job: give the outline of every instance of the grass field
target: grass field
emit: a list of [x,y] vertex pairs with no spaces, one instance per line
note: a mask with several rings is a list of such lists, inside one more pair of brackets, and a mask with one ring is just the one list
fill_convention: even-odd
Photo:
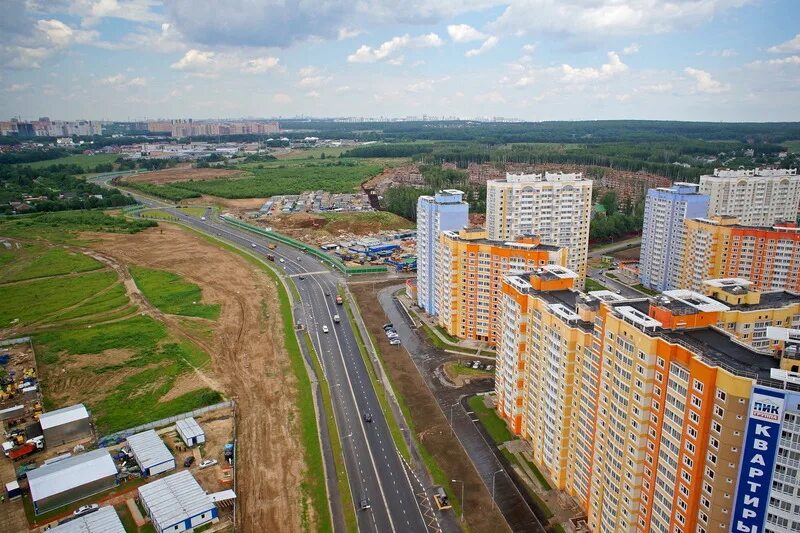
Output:
[[410,229],[414,227],[414,223],[393,213],[382,211],[369,211],[367,212],[323,212],[318,214],[332,223],[342,222],[350,224],[369,224],[381,229]]
[[78,154],[51,160],[41,161],[30,163],[18,164],[18,166],[28,166],[35,169],[42,168],[58,164],[66,164],[77,165],[81,167],[86,171],[92,171],[97,165],[110,163],[114,163],[120,156],[119,154],[100,154],[90,155]]
[[10,218],[0,218],[0,235],[22,239],[43,239],[60,243],[73,241],[76,232],[135,233],[147,228],[157,226],[157,222],[144,220],[128,220],[122,217],[110,216],[101,210],[84,210],[80,211],[49,212]]
[[595,291],[608,290],[608,288],[600,283],[590,278],[587,278],[585,284],[585,289],[588,293],[588,291]]
[[345,151],[352,147],[313,147],[315,148],[295,149],[278,157],[279,160],[291,160],[320,159],[324,153],[325,158],[337,158]]
[[170,272],[135,266],[131,266],[129,269],[137,285],[149,301],[160,310],[166,313],[187,316],[191,316],[216,320],[220,313],[220,306],[216,304],[203,304],[201,290],[197,285],[186,282],[180,276]]
[[482,424],[496,444],[500,444],[507,441],[511,440],[515,437],[508,428],[505,422],[491,409],[485,406],[483,400],[483,396],[474,396],[468,399],[468,405],[473,410],[480,420]]
[[304,191],[321,189],[331,192],[353,192],[361,182],[383,171],[381,165],[342,161],[328,162],[297,162],[287,161],[283,163],[279,162],[245,164],[238,167],[249,171],[250,177],[176,183],[170,187],[194,192],[232,199],[266,197],[282,194],[297,194]]
[[200,217],[205,216],[207,210],[203,207],[179,207],[180,211],[185,214],[191,216],[199,218]]
[[156,185],[148,183],[122,181],[122,186],[136,190],[149,195],[174,201],[178,201],[190,198],[195,198],[200,197],[200,193],[183,188],[179,188],[173,185]]
[[116,274],[112,272],[96,272],[73,277],[58,277],[32,281],[25,283],[0,285],[0,326],[7,326],[17,319],[19,325],[25,325],[44,318],[57,312],[80,303],[114,284],[117,280]]
[[89,271],[102,268],[102,264],[88,256],[58,248],[52,248],[42,252],[38,246],[24,246],[26,247],[9,252],[9,262],[18,256],[14,264],[0,271],[0,283],[24,280],[50,276]]
[[142,218],[162,220],[175,221],[178,219],[175,215],[159,209],[145,209],[136,214]]
[[785,141],[781,143],[780,144],[787,147],[788,150],[792,153],[800,153],[800,140],[792,140],[790,141]]

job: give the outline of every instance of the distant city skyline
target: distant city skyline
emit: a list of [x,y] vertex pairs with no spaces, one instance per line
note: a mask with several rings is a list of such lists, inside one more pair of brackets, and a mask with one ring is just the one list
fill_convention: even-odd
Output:
[[800,16],[800,5],[794,0],[457,0],[358,3],[333,0],[323,3],[230,0],[224,4],[184,0],[12,0],[5,2],[0,28],[5,38],[0,47],[0,118],[49,116],[54,119],[127,120],[190,118],[388,117],[418,116],[475,118],[505,117],[531,121],[556,120],[637,119],[720,121],[800,121],[800,33],[795,22]]

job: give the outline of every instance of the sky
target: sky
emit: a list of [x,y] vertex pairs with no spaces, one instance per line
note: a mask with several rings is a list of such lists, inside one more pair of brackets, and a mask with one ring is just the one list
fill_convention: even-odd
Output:
[[2,0],[0,31],[0,117],[113,120],[135,120],[165,118],[313,117],[392,117],[423,116],[474,118],[502,117],[535,120],[645,119],[721,121],[800,121],[800,0],[70,0]]

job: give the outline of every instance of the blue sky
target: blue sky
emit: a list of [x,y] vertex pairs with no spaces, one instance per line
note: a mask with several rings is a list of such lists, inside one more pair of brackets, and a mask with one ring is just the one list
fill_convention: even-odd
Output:
[[453,116],[473,118],[500,116],[534,120],[621,119],[625,118],[728,121],[800,121],[800,2],[796,0],[303,0],[4,0],[0,28],[0,116],[107,119],[263,117],[270,116]]

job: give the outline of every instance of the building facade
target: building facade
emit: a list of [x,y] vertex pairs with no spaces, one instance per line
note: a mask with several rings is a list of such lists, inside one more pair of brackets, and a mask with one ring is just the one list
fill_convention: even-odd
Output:
[[551,265],[567,266],[567,248],[542,244],[537,236],[520,236],[509,242],[487,240],[485,228],[467,228],[459,231],[445,231],[440,234],[439,251],[436,258],[435,298],[439,324],[451,335],[461,338],[487,342],[494,346],[499,329],[500,300],[503,277],[513,272],[524,272]]
[[688,183],[675,183],[672,187],[651,189],[647,193],[645,204],[640,261],[640,281],[644,286],[654,290],[662,291],[677,288],[681,262],[683,258],[684,220],[707,216],[709,197],[698,193],[699,185]]
[[729,170],[715,169],[713,175],[700,176],[700,193],[709,196],[709,217],[726,215],[736,217],[744,226],[770,226],[778,222],[796,220],[800,203],[800,177],[795,169],[775,169]]
[[683,257],[679,279],[679,287],[702,292],[704,280],[723,278],[746,278],[753,282],[754,287],[760,291],[785,290],[800,293],[800,229],[794,222],[768,227],[753,227],[740,225],[735,217],[720,216],[707,219],[686,220]]
[[[514,432],[532,443],[534,460],[555,486],[573,496],[587,513],[589,529],[595,532],[656,532],[660,533],[730,531],[737,526],[735,508],[751,485],[740,479],[740,472],[751,472],[747,463],[748,416],[757,384],[772,383],[772,372],[786,361],[753,349],[716,326],[725,321],[733,308],[724,302],[693,291],[675,290],[653,299],[628,300],[604,290],[583,295],[562,286],[550,286],[536,273],[507,277],[503,285],[503,308],[496,377],[497,410]],[[796,479],[796,441],[787,440],[785,451],[772,468],[776,483]],[[773,513],[772,522],[791,528],[794,500],[784,497],[768,501],[784,513]],[[766,503],[756,515],[767,520]],[[786,485],[773,485],[771,490],[786,490]],[[738,314],[742,320],[752,320],[752,315]],[[799,314],[791,316],[790,323],[800,321]]]
[[436,273],[436,256],[440,232],[450,230],[458,230],[468,225],[468,216],[469,206],[463,199],[464,194],[461,190],[450,189],[438,191],[434,196],[422,195],[417,201],[417,304],[431,315],[436,315],[436,310],[434,293]]
[[487,182],[487,200],[486,223],[488,239],[510,241],[520,235],[537,234],[543,243],[568,248],[568,267],[577,273],[580,287],[585,282],[589,231],[592,202],[592,181],[586,179],[579,173],[546,173],[540,174],[507,174],[505,180],[491,180]]

